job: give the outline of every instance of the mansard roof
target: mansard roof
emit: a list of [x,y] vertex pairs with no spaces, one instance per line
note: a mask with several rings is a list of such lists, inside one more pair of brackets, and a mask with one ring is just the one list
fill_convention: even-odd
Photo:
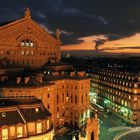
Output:
[[[35,121],[47,119],[50,115],[51,117],[51,113],[45,108],[40,100],[35,98],[36,97],[24,97],[20,98],[16,97],[11,97],[7,98],[0,98],[0,127],[3,126],[16,125],[20,123],[20,124],[24,124],[28,122],[35,122]],[[36,110],[37,107],[37,112]]]

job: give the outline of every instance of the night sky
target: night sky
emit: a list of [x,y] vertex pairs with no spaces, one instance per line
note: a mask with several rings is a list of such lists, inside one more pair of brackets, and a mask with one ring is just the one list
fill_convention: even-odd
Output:
[[0,23],[11,20],[18,19],[22,18],[24,14],[24,8],[29,7],[31,11],[32,18],[44,27],[46,28],[46,30],[53,34],[54,34],[57,27],[61,30],[61,36],[63,44],[62,50],[82,50],[84,49],[102,52],[123,53],[135,53],[136,51],[140,53],[140,0],[131,0],[2,0],[0,6]]

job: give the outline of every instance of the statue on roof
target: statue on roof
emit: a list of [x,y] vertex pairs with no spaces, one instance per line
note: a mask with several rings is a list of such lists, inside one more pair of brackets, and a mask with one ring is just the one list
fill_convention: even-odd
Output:
[[27,8],[26,7],[24,17],[27,18],[31,18],[30,11],[30,10],[31,9]]
[[56,37],[59,41],[60,40],[60,36],[61,32],[57,27],[56,32]]

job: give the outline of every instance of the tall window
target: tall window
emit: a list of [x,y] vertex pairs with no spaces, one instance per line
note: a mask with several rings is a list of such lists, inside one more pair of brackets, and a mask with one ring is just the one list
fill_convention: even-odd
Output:
[[8,138],[8,130],[9,129],[5,128],[3,129],[2,130],[2,140],[7,140]]
[[24,127],[21,126],[17,127],[17,137],[23,137],[23,128]]
[[37,134],[42,132],[42,123],[40,122],[41,123],[37,123]]
[[48,119],[47,121],[47,131],[49,129],[50,125],[50,121]]

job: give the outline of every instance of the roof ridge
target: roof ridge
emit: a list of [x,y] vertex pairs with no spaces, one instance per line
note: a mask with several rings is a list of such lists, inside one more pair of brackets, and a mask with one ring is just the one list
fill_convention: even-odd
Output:
[[27,123],[24,115],[17,106],[17,110],[20,116],[26,125],[26,123]]
[[0,26],[0,31],[9,27],[10,26],[11,26],[20,22],[22,22],[26,20],[28,20],[28,18],[23,18],[15,20],[14,20],[11,22],[4,25]]

